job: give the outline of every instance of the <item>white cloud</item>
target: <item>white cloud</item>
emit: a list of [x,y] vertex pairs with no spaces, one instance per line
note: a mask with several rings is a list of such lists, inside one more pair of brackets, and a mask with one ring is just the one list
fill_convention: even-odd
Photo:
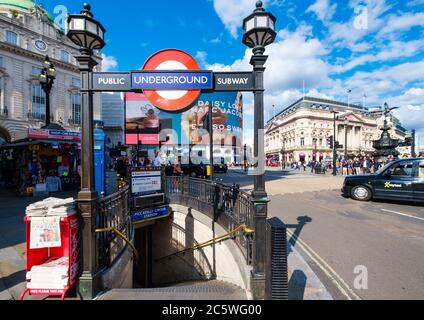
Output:
[[207,56],[207,52],[203,51],[197,51],[196,55],[195,56],[196,60],[199,61],[202,66],[204,66],[206,63]]
[[102,65],[102,72],[106,72],[114,70],[118,65],[118,63],[115,57],[111,56],[108,56],[104,54],[102,54],[102,60],[103,58]]
[[381,37],[391,34],[394,32],[406,31],[413,27],[418,26],[424,26],[424,12],[419,12],[417,13],[406,13],[399,16],[395,16],[393,15],[389,16],[388,20],[385,26],[379,31],[378,36]]
[[317,0],[316,2],[307,8],[306,12],[313,12],[317,16],[319,20],[323,21],[327,20],[331,20],[336,10],[337,6],[337,4],[330,5],[330,0]]
[[[387,22],[382,17],[392,6],[387,4],[385,0],[350,0],[349,5],[352,10],[352,15],[347,22],[337,22],[325,23],[328,28],[329,45],[333,45],[339,47],[343,46],[349,48],[350,50],[354,50],[358,43],[366,36],[372,34],[381,29]],[[364,28],[358,28],[358,19],[365,19]]]
[[[233,38],[237,38],[238,34],[238,30],[242,28],[243,19],[253,12],[255,8],[255,1],[251,0],[214,0],[214,8],[219,17]],[[263,1],[265,7],[268,1],[268,0]]]
[[[329,84],[330,80],[328,77],[329,67],[322,57],[327,53],[321,42],[318,39],[310,38],[311,30],[309,26],[301,25],[296,31],[292,32],[285,30],[279,32],[275,43],[267,47],[266,52],[269,57],[266,66],[267,70],[265,76],[265,86],[267,90],[266,94],[274,94],[285,90],[301,88],[304,79],[311,87],[322,85]],[[232,65],[226,65],[217,63],[207,65],[208,69],[219,71],[238,71],[251,70],[250,60],[252,53],[250,49],[246,49],[244,57],[235,61]]]
[[397,59],[404,57],[410,57],[415,55],[421,51],[424,46],[424,39],[418,39],[420,40],[406,41],[407,42],[399,41],[392,41],[386,46],[381,49],[381,51],[375,54],[367,54],[361,55],[351,59],[346,63],[342,65],[335,65],[332,69],[333,72],[339,73],[348,71],[365,64],[373,62],[390,60]]
[[401,108],[395,111],[396,116],[400,119],[403,125],[410,129],[414,129],[424,131],[424,121],[421,119],[424,119],[424,88],[410,88],[400,96],[396,96],[388,99],[389,105]]

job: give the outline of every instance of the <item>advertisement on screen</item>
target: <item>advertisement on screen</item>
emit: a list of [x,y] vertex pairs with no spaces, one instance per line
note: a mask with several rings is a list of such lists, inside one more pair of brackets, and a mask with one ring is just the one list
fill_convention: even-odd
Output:
[[125,94],[126,140],[126,145],[136,145],[139,139],[143,145],[159,145],[159,128],[163,129],[170,129],[174,130],[174,134],[170,134],[167,144],[194,145],[209,145],[209,134],[207,128],[207,119],[209,108],[212,108],[213,138],[214,144],[224,146],[230,146],[241,145],[242,138],[243,118],[243,97],[241,93],[233,92],[222,92],[218,93],[212,93],[202,94],[195,105],[188,111],[181,113],[172,114],[165,112],[159,110],[148,101],[143,94],[129,93]]
[[140,140],[143,145],[159,145],[159,136],[160,128],[165,129],[172,129],[172,114],[167,113],[159,110],[148,101],[143,94],[131,93],[125,93],[125,118],[126,122],[125,135],[126,145],[137,145],[139,140]]
[[209,145],[209,134],[207,126],[207,119],[209,108],[212,108],[213,140],[215,145],[232,146],[241,144],[243,122],[243,101],[241,93],[231,92],[223,92],[221,93],[202,94],[194,107],[180,115],[181,121],[178,122],[180,127],[174,129],[181,134],[181,144],[202,145]]

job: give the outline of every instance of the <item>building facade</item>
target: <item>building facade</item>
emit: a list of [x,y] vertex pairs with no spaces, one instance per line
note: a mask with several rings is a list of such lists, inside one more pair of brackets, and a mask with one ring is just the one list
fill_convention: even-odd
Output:
[[[285,160],[286,163],[293,162],[325,161],[333,158],[333,152],[327,140],[335,134],[336,140],[344,147],[338,150],[338,156],[370,156],[374,151],[373,142],[380,138],[384,120],[381,116],[361,106],[317,98],[309,97],[304,97],[288,107],[267,123],[265,137],[265,147],[268,163],[275,163]],[[408,133],[396,118],[392,117],[391,137],[404,141]],[[402,156],[411,151],[403,147],[400,151]],[[336,129],[334,134],[334,112],[337,112]]]
[[[56,70],[56,79],[53,86],[50,98],[51,104],[51,121],[60,125],[67,130],[78,132],[81,122],[80,78],[77,61],[73,57],[79,53],[76,47],[66,36],[63,30],[54,22],[54,18],[44,9],[30,0],[1,0],[0,5],[0,141],[11,142],[26,138],[27,133],[29,128],[39,128],[45,125],[46,96],[39,82],[39,75],[42,69],[45,56],[48,55]],[[101,115],[101,95],[96,95],[94,99],[95,111],[95,118],[99,119]],[[94,71],[101,71],[101,56],[96,55],[99,64]]]
[[125,107],[124,102],[124,98],[122,93],[102,93],[102,120],[104,123],[104,130],[111,142],[113,146],[124,145],[125,141],[124,133],[125,133],[124,109]]

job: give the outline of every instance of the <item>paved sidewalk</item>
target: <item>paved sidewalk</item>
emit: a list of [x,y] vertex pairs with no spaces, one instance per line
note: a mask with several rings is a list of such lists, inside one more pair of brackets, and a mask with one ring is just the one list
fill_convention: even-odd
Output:
[[[343,176],[337,176],[335,177],[330,174],[320,175],[310,173],[310,170],[306,172],[287,169],[282,176],[281,179],[277,179],[266,181],[266,188],[268,195],[273,196],[277,195],[301,193],[306,192],[328,191],[341,190],[342,188],[345,177]],[[237,170],[232,170],[232,172],[242,175],[247,175],[243,171]],[[245,190],[252,190],[254,185],[249,185],[241,188]],[[273,172],[281,172],[281,168],[279,171],[275,170],[266,170]]]
[[289,300],[333,300],[333,298],[327,289],[315,273],[296,249],[289,244],[288,268],[289,290]]
[[[0,300],[17,300],[25,289],[26,267],[26,227],[24,222],[25,208],[30,204],[42,200],[42,198],[28,197],[18,197],[15,193],[2,190],[0,190]],[[50,196],[60,198],[66,198],[74,196],[76,193],[64,192],[63,193],[53,194]],[[33,297],[28,297],[25,299],[40,299]]]
[[[24,210],[28,204],[41,200],[36,198],[18,197],[14,194],[0,191],[0,300],[17,300],[25,288],[26,262],[26,242],[24,216]],[[291,300],[332,300],[331,296],[321,282],[296,249],[292,248],[288,257],[289,265],[289,285],[290,289],[289,296]],[[72,194],[67,193],[53,194],[54,197],[65,198],[72,196]],[[39,300],[44,298],[27,296],[26,300]]]

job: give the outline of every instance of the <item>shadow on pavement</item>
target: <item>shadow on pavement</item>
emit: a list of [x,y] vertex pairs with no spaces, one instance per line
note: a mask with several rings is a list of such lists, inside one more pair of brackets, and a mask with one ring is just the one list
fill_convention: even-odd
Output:
[[17,272],[16,272],[6,277],[1,278],[7,288],[13,288],[13,287],[26,281],[26,270],[22,270]]
[[302,216],[297,218],[299,224],[295,225],[286,225],[287,229],[296,229],[293,233],[293,235],[289,241],[290,246],[289,247],[288,253],[289,255],[292,251],[292,247],[295,247],[297,240],[299,237],[302,231],[305,226],[313,221],[313,219],[308,216]]
[[295,270],[292,275],[289,282],[288,287],[289,296],[289,300],[304,300],[307,278],[304,272],[300,270]]

